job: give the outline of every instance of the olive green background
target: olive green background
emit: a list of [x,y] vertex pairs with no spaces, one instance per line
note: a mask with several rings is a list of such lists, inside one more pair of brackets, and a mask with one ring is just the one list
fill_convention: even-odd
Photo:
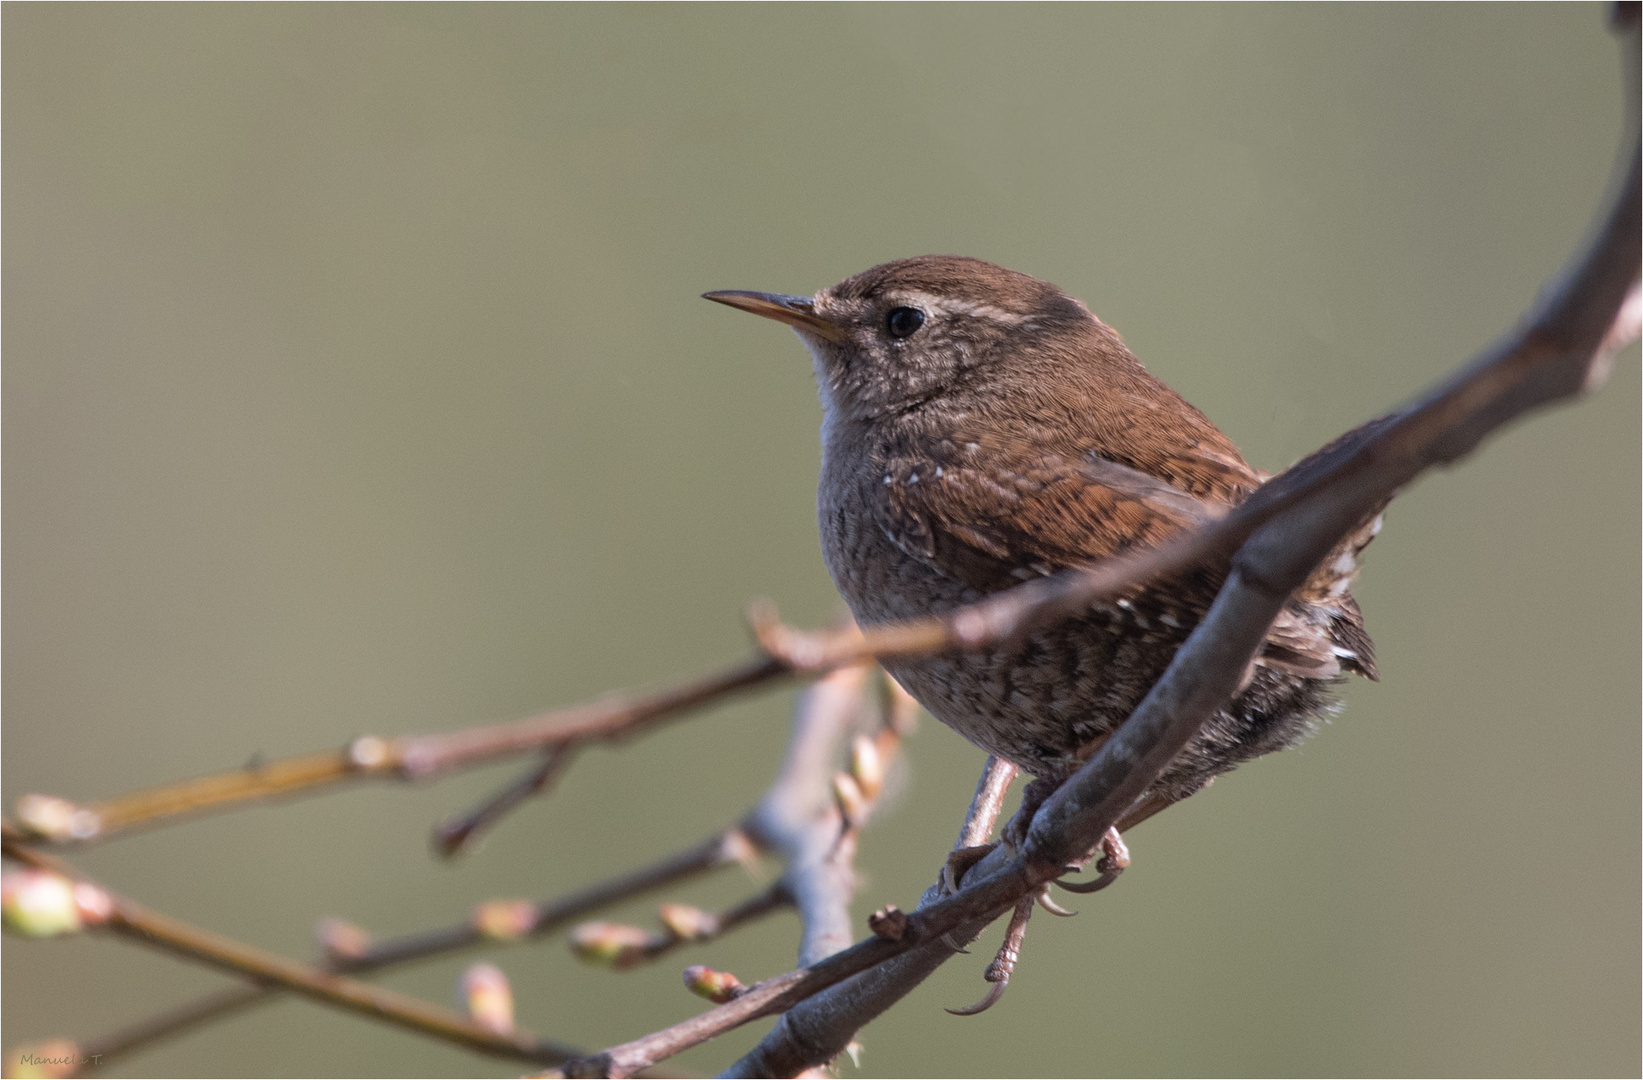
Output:
[[[92,798],[271,756],[497,719],[706,669],[745,654],[744,602],[768,594],[797,623],[822,622],[835,608],[812,522],[818,413],[807,360],[788,331],[696,299],[717,287],[808,292],[885,259],[932,251],[974,254],[1050,279],[1082,298],[1265,468],[1276,468],[1415,393],[1509,327],[1582,237],[1626,124],[1616,47],[1598,6],[132,6],[10,4],[4,10],[4,790]],[[1385,678],[1347,687],[1345,712],[1301,749],[1256,762],[1131,835],[1135,868],[1073,920],[1038,919],[1004,1003],[974,1020],[940,1011],[975,1000],[997,929],[868,1030],[858,1075],[1637,1074],[1639,1070],[1639,374],[1635,346],[1599,396],[1522,423],[1396,501],[1358,588]],[[290,955],[309,955],[314,920],[332,913],[389,934],[453,921],[483,897],[545,897],[693,843],[753,801],[779,761],[791,693],[749,699],[580,760],[555,795],[516,814],[479,853],[450,865],[428,856],[428,825],[500,784],[513,765],[417,788],[377,785],[186,824],[81,852],[78,864],[145,904]],[[512,1066],[302,1002],[285,1001],[120,1063],[130,1076],[516,1075]],[[514,979],[522,1024],[596,1048],[694,1014],[677,971],[703,961],[753,979],[791,966],[795,924],[785,917],[624,975],[578,966],[558,939],[489,953]],[[92,1037],[227,979],[117,940],[11,941],[5,947],[5,1041]],[[865,839],[859,911],[916,900],[953,837],[982,755],[930,721],[910,744],[906,793]],[[448,1002],[465,956],[386,974],[385,984]],[[685,1055],[675,1066],[711,1073],[753,1042],[762,1024]],[[663,897],[715,906],[752,888],[732,871]]]

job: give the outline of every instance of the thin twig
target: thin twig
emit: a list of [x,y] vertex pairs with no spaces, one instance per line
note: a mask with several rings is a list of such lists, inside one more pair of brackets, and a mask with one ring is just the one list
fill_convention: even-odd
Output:
[[[511,940],[541,937],[608,907],[729,864],[747,862],[759,848],[740,826],[731,826],[691,848],[634,871],[552,899],[524,905]],[[356,959],[348,963],[346,971],[359,972],[429,957],[444,952],[499,939],[494,928],[488,933],[476,918],[447,926],[372,942]]]
[[[406,995],[321,970],[165,915],[104,890],[112,905],[105,925],[107,930],[261,983],[272,984],[319,1001],[502,1058],[555,1065],[578,1054],[576,1048],[541,1040],[521,1029],[504,1034],[480,1026],[455,1011]],[[61,861],[8,841],[3,845],[6,857],[83,883],[90,879]]]
[[548,750],[541,761],[496,793],[470,809],[453,815],[434,827],[433,846],[441,856],[451,857],[471,846],[504,816],[527,800],[548,790],[569,765],[574,756],[574,748],[568,745],[557,745]]
[[621,693],[525,719],[428,736],[387,739],[362,735],[343,748],[253,764],[246,768],[142,790],[84,805],[53,796],[26,795],[17,804],[18,821],[39,841],[66,843],[105,839],[117,833],[275,798],[315,792],[341,783],[366,779],[422,780],[526,752],[628,739],[662,721],[790,674],[784,662],[761,655],[711,674],[650,694]]
[[621,970],[630,970],[654,961],[685,945],[704,944],[779,910],[793,906],[792,898],[784,882],[777,883],[719,912],[706,912],[688,905],[664,904],[659,914],[662,930],[648,933],[636,927],[609,923],[585,923],[573,929],[570,936],[573,949],[585,959]]
[[[522,934],[538,938],[602,909],[726,865],[752,859],[758,849],[736,825],[687,850],[635,871],[557,898],[525,906]],[[84,1056],[103,1055],[94,1069],[108,1067],[115,1059],[246,1007],[281,995],[282,986],[254,985],[210,993],[113,1033],[86,1042]],[[319,969],[329,973],[358,975],[491,940],[473,918],[447,927],[372,942],[364,951],[352,956],[332,956]],[[7,841],[22,841],[22,835],[8,828]]]
[[74,1074],[85,1075],[108,1066],[116,1059],[135,1051],[177,1036],[206,1023],[226,1018],[277,992],[257,983],[225,988],[87,1042],[82,1047],[82,1056],[96,1062]]
[[703,913],[707,916],[687,934],[671,933],[669,942],[657,945],[647,952],[646,960],[653,960],[683,945],[706,943],[777,911],[791,907],[793,902],[785,883],[778,882],[770,887],[718,913]]

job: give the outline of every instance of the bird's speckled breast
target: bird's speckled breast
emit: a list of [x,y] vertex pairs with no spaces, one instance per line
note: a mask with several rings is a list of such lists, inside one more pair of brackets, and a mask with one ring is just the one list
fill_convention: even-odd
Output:
[[[1105,605],[1006,648],[889,662],[884,666],[935,717],[973,743],[1039,776],[1064,771],[1076,749],[1113,730],[1130,714],[1162,672],[1214,595],[1172,595],[1167,588],[1149,589],[1123,608]],[[843,455],[826,452],[817,510],[824,559],[839,590],[862,626],[940,613],[982,598],[980,594],[903,551],[877,525],[869,502],[882,472],[866,454],[849,461]],[[1310,718],[1329,706],[1326,681],[1289,678],[1259,668],[1251,686],[1209,725],[1158,784],[1180,798],[1234,764],[1296,741],[1310,729]],[[1175,614],[1175,627],[1155,616],[1164,610]]]
[[[1157,624],[1143,631],[1128,611],[1106,606],[1007,648],[886,663],[887,670],[935,716],[972,742],[1037,774],[1053,768],[1083,743],[1115,726],[1132,710],[1161,671],[1173,649],[1159,650],[1159,632],[1169,632],[1176,647],[1187,633]],[[877,480],[881,471],[863,460],[850,477],[823,475],[818,506],[823,555],[831,575],[859,623],[866,625],[939,613],[981,599],[980,594],[903,551],[876,524],[866,502],[876,494],[863,481]],[[827,465],[841,469],[846,463],[830,455]]]

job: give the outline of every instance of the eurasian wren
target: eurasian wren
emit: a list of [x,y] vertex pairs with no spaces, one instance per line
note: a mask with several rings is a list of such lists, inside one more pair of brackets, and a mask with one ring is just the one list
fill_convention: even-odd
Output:
[[[1035,577],[1160,541],[1225,513],[1263,483],[1226,436],[1193,406],[1145,370],[1114,332],[1077,300],[1033,277],[968,257],[926,256],[882,264],[809,297],[736,291],[708,293],[707,298],[790,324],[812,355],[823,408],[819,519],[824,556],[832,577],[861,625],[939,613]],[[1042,779],[1058,780],[1133,711],[1213,600],[1228,570],[1224,562],[1148,583],[1090,611],[1005,647],[885,663],[892,675],[937,718],[973,743]],[[1333,705],[1329,687],[1348,671],[1376,678],[1372,644],[1349,586],[1372,523],[1325,561],[1279,615],[1241,690],[1169,767],[1121,828],[1191,794],[1238,763],[1298,742]]]

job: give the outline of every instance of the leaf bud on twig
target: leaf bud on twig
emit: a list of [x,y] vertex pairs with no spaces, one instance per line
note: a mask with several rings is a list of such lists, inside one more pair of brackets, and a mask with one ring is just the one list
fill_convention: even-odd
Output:
[[7,871],[0,878],[0,916],[6,928],[23,936],[41,938],[73,933],[105,924],[113,914],[113,899],[102,889],[89,883],[73,881],[50,871],[37,869]]
[[684,983],[692,992],[717,1004],[723,1004],[736,998],[746,991],[747,987],[734,974],[713,969],[703,965],[693,965],[683,972]]
[[529,900],[493,900],[482,903],[475,908],[472,918],[473,925],[484,937],[498,941],[516,941],[526,936],[535,929],[537,918],[536,907]]
[[316,926],[316,938],[320,947],[328,959],[335,961],[355,961],[367,955],[372,945],[371,935],[360,927],[339,918],[328,917],[320,919]]
[[868,805],[867,799],[857,781],[847,773],[838,773],[833,776],[832,783],[835,798],[847,826],[853,828],[858,828],[865,819]]
[[636,926],[604,922],[588,922],[575,927],[568,936],[571,947],[577,957],[588,963],[620,970],[636,966],[647,960],[646,949],[652,942],[651,934]]
[[724,835],[720,858],[737,862],[751,878],[757,881],[762,880],[765,876],[761,863],[761,850],[741,828],[733,828]]
[[459,980],[459,997],[470,1018],[478,1025],[499,1034],[508,1034],[514,1029],[514,999],[510,982],[504,972],[495,965],[481,962],[469,966]]
[[852,744],[850,767],[850,775],[854,778],[862,793],[869,800],[876,799],[882,788],[884,777],[884,764],[875,741],[866,735],[858,734]]
[[659,920],[680,941],[696,941],[712,937],[718,930],[718,918],[694,906],[664,902],[659,909]]
[[376,736],[367,735],[356,738],[349,743],[346,752],[349,765],[357,770],[374,771],[384,767],[388,762],[390,755],[390,749],[386,740]]
[[22,796],[15,805],[16,815],[23,826],[34,834],[55,842],[91,839],[102,831],[102,823],[99,814],[60,797],[35,793]]

